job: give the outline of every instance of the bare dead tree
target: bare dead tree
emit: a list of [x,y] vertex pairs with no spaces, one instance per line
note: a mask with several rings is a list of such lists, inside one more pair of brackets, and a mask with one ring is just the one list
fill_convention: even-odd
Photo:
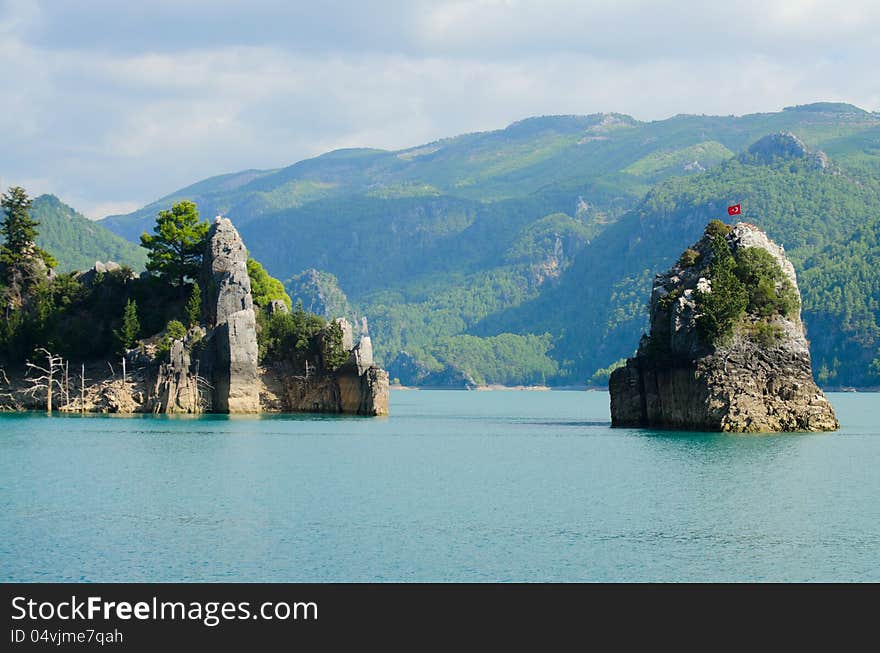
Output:
[[64,361],[64,387],[65,403],[64,410],[70,410],[70,404],[69,381],[69,361]]
[[11,390],[11,383],[3,368],[0,368],[0,377],[6,388],[11,391],[4,392],[0,392],[0,398],[6,399],[7,405],[18,411],[21,407],[15,395]]
[[80,386],[80,411],[83,415],[85,411],[85,386],[86,382],[85,371],[85,365],[83,364],[81,365]]
[[194,378],[196,386],[196,390],[198,395],[198,404],[203,413],[212,407],[209,393],[213,393],[214,387],[205,378],[196,374]]
[[[44,348],[37,348],[34,353],[39,353],[46,358],[46,368],[26,360],[27,372],[26,377],[31,383],[31,387],[24,391],[34,398],[38,392],[45,391],[47,415],[53,412],[53,392],[56,387],[60,393],[64,391],[60,376],[64,368],[64,361],[61,356],[53,354]],[[35,377],[29,375],[32,374],[39,374]]]
[[200,361],[196,359],[195,368],[195,373],[193,376],[195,382],[198,405],[202,412],[205,412],[212,407],[210,399],[212,392],[213,394],[214,387],[207,379],[199,374],[200,370]]

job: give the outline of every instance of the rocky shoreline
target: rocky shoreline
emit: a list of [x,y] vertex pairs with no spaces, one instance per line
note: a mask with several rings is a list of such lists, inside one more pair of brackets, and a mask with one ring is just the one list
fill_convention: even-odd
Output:
[[[158,355],[160,335],[145,340],[118,360],[91,363],[72,370],[64,367],[54,370],[53,402],[24,370],[0,375],[0,410],[53,410],[68,412],[187,414],[208,413],[253,414],[265,412],[327,412],[377,416],[389,414],[389,373],[373,364],[371,339],[366,334],[355,345],[350,324],[343,319],[335,320],[316,336],[316,348],[322,351],[331,325],[342,331],[343,362],[332,367],[324,360],[300,370],[279,360],[259,364],[257,324],[244,244],[230,220],[218,216],[209,230],[200,284],[207,289],[203,323],[191,326],[182,338],[167,338],[168,351],[164,358]],[[279,302],[272,310],[286,312],[288,308]],[[95,276],[108,266],[97,264]]]

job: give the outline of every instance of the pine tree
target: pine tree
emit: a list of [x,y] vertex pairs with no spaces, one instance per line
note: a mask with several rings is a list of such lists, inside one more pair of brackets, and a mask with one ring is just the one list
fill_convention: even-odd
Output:
[[140,332],[140,323],[137,314],[137,305],[134,299],[129,299],[124,309],[122,327],[121,329],[115,332],[118,342],[123,353],[134,346]]
[[698,330],[707,342],[714,345],[723,343],[730,337],[735,322],[740,318],[747,308],[749,297],[747,289],[735,274],[736,261],[723,235],[718,234],[713,237],[712,246],[713,259],[709,266],[709,274],[711,285],[711,292],[704,293],[697,291],[696,296],[699,314],[696,321]]
[[338,320],[332,320],[325,329],[322,341],[322,356],[324,368],[328,371],[334,371],[347,361],[349,357],[349,352],[344,349],[343,342],[343,332],[341,324]]
[[7,193],[3,194],[0,203],[5,214],[0,227],[0,233],[5,241],[0,249],[0,261],[10,268],[20,266],[23,257],[36,238],[38,222],[30,218],[29,211],[32,205],[32,201],[23,188],[15,186],[9,189]]
[[199,324],[201,317],[201,293],[200,286],[196,281],[193,286],[190,296],[186,304],[185,309],[188,325],[190,328]]
[[195,203],[184,200],[173,205],[171,209],[159,212],[154,229],[155,235],[144,233],[141,237],[141,244],[148,252],[147,270],[155,274],[172,286],[183,288],[188,279],[194,279],[198,273],[201,264],[204,244],[209,228],[208,222],[199,222],[199,213]]

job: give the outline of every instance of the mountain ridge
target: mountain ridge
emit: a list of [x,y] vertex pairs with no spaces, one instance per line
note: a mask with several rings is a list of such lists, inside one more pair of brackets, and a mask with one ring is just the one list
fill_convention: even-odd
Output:
[[[629,270],[599,255],[612,238],[651,238],[636,214],[661,210],[655,204],[682,202],[686,208],[676,214],[688,236],[663,236],[681,250],[695,235],[687,230],[745,196],[744,209],[767,207],[768,234],[785,242],[781,227],[791,221],[802,246],[794,255],[800,271],[813,275],[811,259],[853,233],[852,201],[859,205],[863,221],[875,212],[875,201],[858,190],[863,177],[871,184],[880,170],[880,115],[841,103],[815,103],[774,112],[732,116],[680,115],[648,123],[617,113],[564,116],[537,116],[514,122],[503,129],[455,136],[396,151],[356,148],[334,151],[278,169],[235,173],[206,179],[131,214],[106,219],[107,226],[134,239],[169,199],[189,194],[207,217],[221,212],[233,219],[254,252],[274,276],[289,279],[311,268],[334,275],[356,312],[369,316],[377,360],[388,362],[404,350],[431,369],[453,364],[473,377],[494,381],[476,358],[487,359],[471,338],[518,337],[516,347],[530,347],[546,376],[546,357],[551,355],[559,371],[548,383],[581,383],[628,353],[613,343],[612,330],[622,328],[630,337],[638,325],[627,321],[631,303],[650,278],[651,253]],[[817,374],[827,367],[826,382],[869,383],[871,319],[863,311],[863,325],[818,353]],[[791,131],[810,152],[823,151],[827,162],[797,163],[796,170],[748,168],[749,148],[768,135]],[[605,279],[611,289],[595,307],[603,314],[616,310],[618,317],[597,332],[584,330],[564,302],[588,301],[588,265],[608,265],[622,276]],[[808,223],[791,202],[800,197],[819,213]],[[575,348],[574,338],[595,344],[596,355],[584,358]],[[842,209],[850,232],[825,228]],[[860,373],[834,358],[845,350],[849,361],[859,359]],[[827,251],[827,264],[839,270],[842,251]],[[475,352],[471,367],[453,352],[458,347]],[[861,281],[855,294],[859,302],[872,304]],[[819,314],[806,306],[807,325],[820,323]],[[718,170],[734,171],[726,183],[713,176]],[[821,191],[839,199],[838,206],[821,201]],[[828,177],[842,180],[831,184],[817,174],[826,164]],[[843,345],[854,337],[864,345]]]

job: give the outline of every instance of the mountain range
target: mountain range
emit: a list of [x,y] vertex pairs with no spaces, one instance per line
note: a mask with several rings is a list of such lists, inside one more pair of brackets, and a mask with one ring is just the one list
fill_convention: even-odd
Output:
[[277,170],[249,170],[210,178],[170,194],[129,215],[108,217],[98,224],[132,242],[151,227],[158,211],[183,198],[195,201],[206,218],[223,213],[235,222],[254,257],[306,304],[368,316],[376,357],[404,382],[535,384],[601,383],[610,364],[632,353],[647,322],[646,304],[653,274],[666,268],[712,218],[726,218],[726,205],[743,203],[743,218],[762,227],[785,247],[801,279],[804,313],[819,382],[828,385],[880,385],[877,260],[880,210],[880,115],[842,103],[818,103],[747,116],[679,116],[647,123],[616,113],[528,118],[496,131],[462,135],[399,151],[352,149],[336,151]]

